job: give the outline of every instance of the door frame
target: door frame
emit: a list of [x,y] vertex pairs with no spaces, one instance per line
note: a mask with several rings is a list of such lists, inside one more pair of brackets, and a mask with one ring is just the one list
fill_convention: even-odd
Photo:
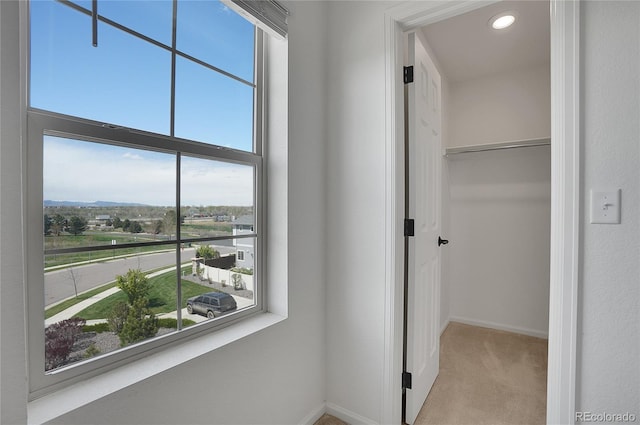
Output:
[[[551,62],[551,170],[550,295],[547,394],[547,424],[571,423],[575,422],[578,290],[580,237],[580,73],[579,36],[580,0],[550,0]],[[404,51],[403,42],[404,32],[474,10],[497,2],[470,0],[454,1],[439,0],[426,2],[402,2],[385,11],[385,95],[387,100],[385,108],[385,218],[385,310],[384,315],[385,339],[381,423],[395,424],[401,421],[402,399],[403,291],[403,265],[404,245],[403,228],[405,193],[404,180],[404,105],[402,75]]]

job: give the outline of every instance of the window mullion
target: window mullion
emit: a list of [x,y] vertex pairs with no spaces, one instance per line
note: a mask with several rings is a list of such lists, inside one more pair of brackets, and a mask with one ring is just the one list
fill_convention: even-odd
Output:
[[176,283],[176,298],[177,329],[179,332],[182,328],[182,314],[181,310],[182,300],[181,260],[181,214],[180,216],[181,208],[181,153],[177,151],[176,158],[176,238],[176,274],[177,278]]
[[98,4],[97,0],[92,0],[92,44],[94,47],[98,47]]
[[176,90],[176,54],[177,32],[177,0],[173,0],[172,35],[171,58],[171,72],[170,105],[170,136],[175,137],[175,112]]

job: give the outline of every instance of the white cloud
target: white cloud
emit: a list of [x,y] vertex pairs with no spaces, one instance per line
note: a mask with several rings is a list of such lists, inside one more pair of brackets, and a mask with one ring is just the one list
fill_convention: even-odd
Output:
[[127,152],[123,154],[122,157],[128,159],[139,160],[144,159],[140,155],[129,152]]
[[[139,203],[153,205],[175,205],[175,180],[176,164],[174,155],[50,137],[46,137],[44,149],[44,173],[43,177],[44,199],[89,202],[99,200],[106,201]],[[192,158],[182,158],[181,190],[182,205],[252,205],[253,195],[253,168],[250,167]]]

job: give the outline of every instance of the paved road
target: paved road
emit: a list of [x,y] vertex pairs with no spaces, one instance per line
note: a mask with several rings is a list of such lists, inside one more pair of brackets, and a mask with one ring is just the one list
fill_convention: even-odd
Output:
[[[75,295],[74,286],[74,277],[78,293],[92,289],[115,280],[115,276],[125,274],[130,269],[150,270],[162,267],[170,267],[175,265],[176,257],[175,252],[143,255],[72,267],[72,271],[66,269],[45,273],[44,281],[45,297],[45,307]],[[192,247],[182,250],[182,262],[195,256],[195,251]]]

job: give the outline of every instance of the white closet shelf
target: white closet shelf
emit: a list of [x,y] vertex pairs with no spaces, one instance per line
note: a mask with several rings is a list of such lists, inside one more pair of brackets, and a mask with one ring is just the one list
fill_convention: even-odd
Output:
[[515,141],[502,142],[456,147],[450,148],[446,148],[445,155],[446,156],[464,153],[478,152],[499,150],[517,148],[532,147],[550,145],[551,139],[549,138],[541,138],[539,139],[531,139]]

